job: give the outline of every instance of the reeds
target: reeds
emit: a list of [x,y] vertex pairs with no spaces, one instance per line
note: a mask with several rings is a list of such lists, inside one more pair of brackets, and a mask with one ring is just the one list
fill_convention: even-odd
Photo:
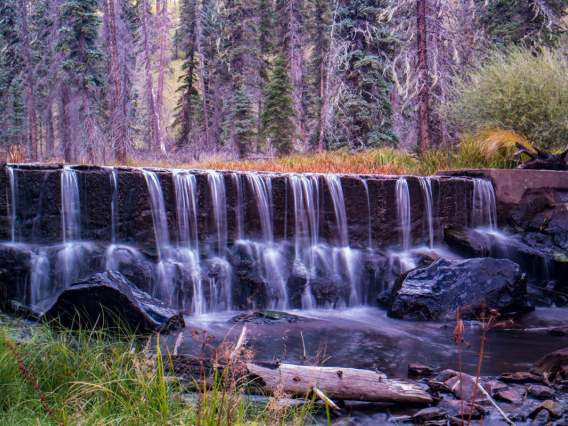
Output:
[[[12,334],[14,326],[1,326],[0,331],[0,424],[5,425],[191,425],[217,425],[278,424],[301,425],[312,414],[310,401],[303,407],[273,409],[268,403],[258,405],[243,397],[246,385],[233,376],[232,370],[217,372],[198,388],[196,393],[189,393],[187,384],[169,372],[167,366],[171,357],[158,338],[143,341],[134,336],[125,337],[127,333],[107,333],[103,327],[70,331],[55,330],[47,326],[40,326],[32,337],[25,341],[16,341]],[[196,395],[197,403],[192,402],[190,395]],[[232,347],[227,343],[225,352]]]

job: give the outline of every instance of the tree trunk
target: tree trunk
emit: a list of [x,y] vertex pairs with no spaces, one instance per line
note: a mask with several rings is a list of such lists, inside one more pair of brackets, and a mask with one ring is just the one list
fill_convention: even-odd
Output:
[[[334,367],[308,366],[262,362],[249,362],[245,364],[237,361],[234,365],[236,375],[244,379],[250,392],[272,395],[283,392],[297,398],[309,397],[316,389],[320,391],[332,400],[353,400],[373,402],[387,402],[421,404],[428,404],[432,402],[432,396],[419,384],[410,380],[387,379],[384,374],[376,371],[350,368]],[[202,383],[204,379],[209,383],[208,377],[212,377],[215,369],[231,369],[232,365],[227,366],[205,361],[202,363],[195,359],[182,356],[172,356],[165,360],[167,366],[175,372],[176,376],[194,383]]]
[[157,109],[157,113],[163,120],[163,97],[166,66],[167,42],[167,27],[166,23],[167,17],[167,0],[162,0],[161,8],[159,12],[161,16],[159,19],[160,23],[159,27],[160,33],[160,53],[158,75],[158,86],[156,107]]
[[125,123],[126,117],[121,117],[120,114],[122,97],[118,65],[118,47],[116,31],[116,21],[115,17],[116,11],[115,4],[115,0],[108,0],[109,2],[107,9],[109,14],[109,22],[111,41],[111,53],[112,57],[111,68],[111,73],[113,80],[115,93],[111,105],[111,126],[114,139],[115,160],[120,164],[126,164],[126,147],[125,136],[126,138]]
[[62,92],[60,117],[60,133],[61,143],[63,147],[64,154],[64,158],[65,162],[69,163],[74,160],[72,153],[72,144],[70,136],[70,120],[68,111],[69,97],[69,90],[67,86],[63,83]]
[[147,1],[143,0],[142,11],[143,11],[143,15],[144,47],[146,83],[146,89],[148,93],[149,106],[151,118],[152,132],[152,148],[161,150],[165,153],[165,146],[163,140],[163,136],[161,120],[157,110],[156,103],[153,77],[152,72],[152,65],[150,52],[149,37],[148,20]]
[[205,145],[207,150],[211,149],[210,143],[208,110],[207,105],[207,93],[205,83],[204,56],[203,56],[201,42],[202,38],[201,21],[201,0],[195,0],[195,18],[196,40],[199,62],[200,83],[201,87],[205,130]]
[[30,129],[29,128],[30,146],[30,152],[32,161],[37,161],[37,115],[35,106],[34,87],[33,69],[31,47],[29,37],[29,33],[27,11],[27,0],[21,0],[22,23],[25,64],[26,71],[27,99]]
[[333,21],[330,34],[330,43],[328,55],[327,67],[325,81],[325,87],[323,91],[323,98],[320,116],[318,145],[318,150],[321,151],[325,150],[324,141],[325,132],[327,125],[327,118],[329,106],[328,107],[329,99],[329,83],[331,74],[333,45],[337,11],[339,3],[339,0],[337,0],[334,12]]
[[47,108],[46,127],[46,146],[45,144],[46,151],[46,155],[49,159],[53,156],[54,148],[54,139],[55,139],[54,135],[53,114],[53,106],[50,100]]
[[427,25],[426,20],[427,0],[417,0],[417,38],[418,60],[419,105],[419,148],[423,151],[427,150],[430,146],[429,121],[430,121],[429,112],[429,85],[427,55]]

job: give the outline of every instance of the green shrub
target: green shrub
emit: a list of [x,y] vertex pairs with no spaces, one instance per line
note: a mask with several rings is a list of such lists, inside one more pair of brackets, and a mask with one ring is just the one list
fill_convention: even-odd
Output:
[[568,61],[560,50],[545,49],[538,52],[515,47],[506,52],[495,52],[488,57],[481,67],[466,79],[457,82],[454,100],[450,106],[448,114],[456,125],[462,130],[472,133],[492,128],[498,128],[515,131],[543,148],[554,149],[563,148],[568,142]]

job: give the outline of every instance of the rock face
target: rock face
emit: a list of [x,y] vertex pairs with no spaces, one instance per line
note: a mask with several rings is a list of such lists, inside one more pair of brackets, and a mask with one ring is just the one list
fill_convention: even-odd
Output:
[[490,308],[495,309],[502,313],[507,313],[530,310],[532,308],[527,296],[526,281],[517,264],[505,259],[479,258],[480,259],[454,260],[439,259],[430,266],[413,270],[393,288],[388,313],[390,317],[414,320],[435,320],[448,321],[455,320],[456,309],[467,305],[474,313],[484,303]]
[[87,325],[100,324],[102,320],[107,326],[116,326],[116,320],[125,322],[133,331],[138,333],[167,332],[185,326],[183,314],[173,309],[139,289],[121,274],[113,271],[106,271],[95,275],[86,281],[74,283],[61,294],[55,303],[43,316],[49,320],[59,320],[64,327],[74,328],[80,322]]

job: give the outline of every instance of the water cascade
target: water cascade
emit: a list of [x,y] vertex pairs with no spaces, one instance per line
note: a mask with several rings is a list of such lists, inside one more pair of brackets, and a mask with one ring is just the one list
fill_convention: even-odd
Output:
[[396,191],[397,213],[399,229],[400,241],[401,247],[403,251],[408,251],[411,246],[411,211],[410,196],[407,178],[402,177],[397,180],[396,187]]
[[427,226],[428,232],[428,236],[429,248],[432,250],[434,246],[434,233],[433,216],[434,218],[433,209],[433,204],[432,185],[431,178],[427,177],[420,177],[419,180],[421,187],[423,195],[425,211],[425,218]]
[[491,182],[483,179],[475,178],[473,182],[472,222],[472,227],[481,227],[486,228],[490,231],[497,231],[496,199],[494,189]]
[[210,261],[209,276],[209,291],[210,297],[209,310],[214,311],[231,309],[232,303],[231,266],[226,257],[228,233],[227,228],[227,215],[226,192],[224,176],[219,172],[212,170],[207,170],[207,180],[211,198],[215,237],[212,244],[212,248],[214,256]]
[[364,187],[367,200],[367,204],[368,224],[368,248],[371,249],[372,247],[372,226],[371,207],[370,196],[369,191],[368,184],[366,179],[360,178],[362,179],[360,179]]
[[16,210],[17,202],[16,193],[17,181],[16,172],[13,167],[7,166],[6,169],[8,182],[9,186],[9,190],[7,193],[7,203],[11,229],[11,242],[14,243],[16,239],[15,237],[16,219]]
[[292,187],[295,217],[295,259],[293,268],[296,275],[304,275],[306,279],[306,283],[302,297],[301,305],[303,309],[312,309],[316,307],[316,302],[311,289],[311,281],[316,275],[316,254],[318,249],[319,233],[319,187],[317,177],[312,175],[303,175],[295,174],[290,176],[289,182]]
[[183,276],[188,276],[192,284],[192,291],[193,295],[192,299],[191,308],[192,312],[199,314],[205,313],[207,310],[206,300],[202,285],[201,269],[199,262],[199,253],[197,223],[197,183],[194,175],[185,171],[175,170],[173,174],[176,197],[176,207],[178,242],[178,247],[175,251],[178,269],[183,272]]
[[359,257],[357,252],[350,248],[349,243],[347,216],[343,191],[340,178],[336,175],[330,174],[326,174],[325,176],[333,203],[337,227],[337,237],[338,247],[333,250],[334,269],[335,276],[341,276],[343,271],[345,271],[347,280],[350,286],[349,306],[355,306],[360,304],[358,276]]
[[[425,251],[413,248],[411,233],[411,203],[421,203],[424,240],[432,248],[436,242],[437,227],[466,227],[459,215],[436,216],[439,212],[450,212],[462,208],[464,197],[440,197],[440,206],[433,206],[433,181],[429,178],[382,177],[372,178],[351,175],[247,172],[221,172],[210,170],[165,170],[110,168],[33,168],[14,165],[6,168],[5,244],[0,246],[0,262],[25,262],[18,271],[28,271],[14,279],[18,287],[13,297],[41,310],[47,308],[57,295],[71,283],[107,269],[121,272],[136,285],[175,307],[199,314],[238,309],[342,308],[374,303],[381,291],[390,287],[400,272],[422,264]],[[496,230],[495,197],[490,182],[463,178],[445,178],[436,181],[436,191],[463,186],[473,205],[471,223]],[[421,199],[410,199],[410,189],[420,183]],[[385,199],[372,200],[370,194],[384,194]],[[60,198],[61,206],[53,206],[49,201]],[[386,193],[385,189],[396,185],[396,190]],[[153,229],[147,229],[151,214]]]
[[250,172],[245,174],[253,193],[259,213],[261,229],[261,237],[260,242],[248,242],[249,250],[249,254],[260,261],[261,269],[260,273],[266,281],[268,293],[269,307],[272,309],[286,309],[288,300],[285,273],[284,269],[285,259],[279,249],[276,245],[274,240],[272,208],[272,184],[270,176],[262,176],[257,173]]

